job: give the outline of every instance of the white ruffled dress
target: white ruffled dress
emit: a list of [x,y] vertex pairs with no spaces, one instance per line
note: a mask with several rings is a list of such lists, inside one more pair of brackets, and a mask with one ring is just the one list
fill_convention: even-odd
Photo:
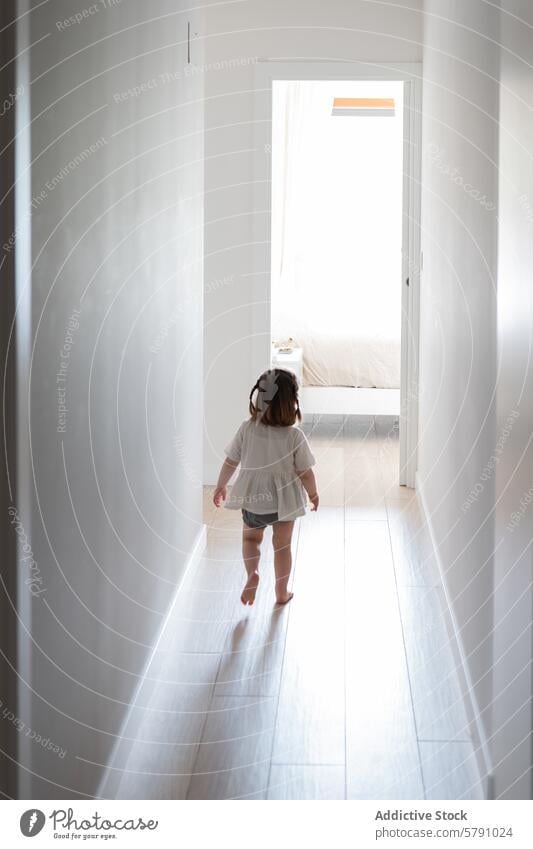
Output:
[[243,509],[261,515],[277,513],[279,521],[290,521],[305,514],[306,496],[297,474],[305,471],[316,463],[304,432],[298,426],[274,427],[250,420],[243,421],[234,437],[225,450],[227,457],[240,465],[238,476],[225,503],[227,509]]

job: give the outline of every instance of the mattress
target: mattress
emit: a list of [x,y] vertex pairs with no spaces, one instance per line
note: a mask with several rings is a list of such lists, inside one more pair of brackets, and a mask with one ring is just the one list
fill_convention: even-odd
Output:
[[333,336],[324,334],[298,334],[297,343],[303,350],[303,385],[324,386],[348,386],[366,388],[398,389],[400,385],[400,339],[383,337],[341,334]]

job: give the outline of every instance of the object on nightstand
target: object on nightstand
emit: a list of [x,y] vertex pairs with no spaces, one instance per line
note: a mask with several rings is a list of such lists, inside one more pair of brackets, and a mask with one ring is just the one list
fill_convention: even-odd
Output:
[[281,353],[288,354],[292,353],[295,347],[294,343],[294,339],[292,337],[288,337],[288,340],[281,342],[277,344],[273,343],[275,349]]

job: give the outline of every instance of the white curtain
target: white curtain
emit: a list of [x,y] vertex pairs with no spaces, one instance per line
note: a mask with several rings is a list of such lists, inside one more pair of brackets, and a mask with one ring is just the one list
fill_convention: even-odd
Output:
[[[400,83],[292,82],[275,83],[273,106],[272,259],[272,324],[274,340],[294,337],[310,355],[317,343],[323,353],[325,343],[335,359],[340,354],[334,340],[339,340],[347,357],[351,347],[368,343],[388,351],[387,357],[394,360],[397,375],[388,382],[397,383],[399,379],[399,354],[401,295],[402,154],[402,103]],[[394,96],[396,103],[396,118],[332,117],[333,97]],[[376,380],[371,378],[356,385],[377,385]]]

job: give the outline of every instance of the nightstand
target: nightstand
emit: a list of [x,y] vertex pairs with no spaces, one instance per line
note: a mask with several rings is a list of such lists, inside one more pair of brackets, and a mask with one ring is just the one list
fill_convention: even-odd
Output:
[[302,348],[296,347],[289,352],[282,352],[279,348],[273,347],[272,352],[271,363],[273,368],[281,368],[293,372],[297,377],[300,387],[303,381],[303,352]]

